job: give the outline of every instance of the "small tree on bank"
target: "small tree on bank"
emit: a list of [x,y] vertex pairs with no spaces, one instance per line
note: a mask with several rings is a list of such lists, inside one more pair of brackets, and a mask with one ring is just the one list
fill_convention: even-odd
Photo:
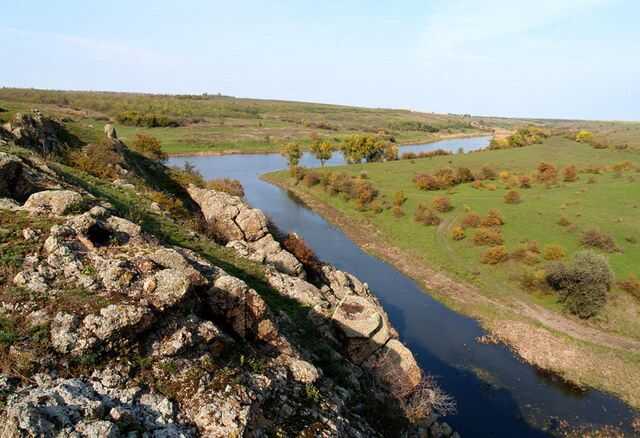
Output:
[[295,175],[298,165],[302,156],[302,153],[299,145],[295,143],[287,143],[282,149],[281,153],[287,160],[290,171],[292,176]]
[[311,151],[315,157],[321,162],[321,166],[324,167],[326,161],[332,158],[334,150],[334,146],[330,143],[326,141],[314,141],[311,146]]

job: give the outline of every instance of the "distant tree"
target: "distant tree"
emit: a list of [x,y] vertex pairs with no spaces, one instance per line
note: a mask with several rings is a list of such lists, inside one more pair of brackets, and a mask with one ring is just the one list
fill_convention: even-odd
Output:
[[282,148],[281,154],[286,158],[292,175],[295,175],[299,162],[302,156],[302,153],[300,147],[297,143],[288,143]]
[[138,133],[135,138],[131,146],[136,151],[150,159],[155,160],[164,160],[167,158],[167,154],[162,150],[160,141],[155,137],[151,135],[143,133]]
[[314,156],[321,162],[321,166],[324,167],[325,161],[330,160],[333,154],[334,148],[332,144],[326,141],[318,141],[316,142],[312,142],[311,146],[311,150]]

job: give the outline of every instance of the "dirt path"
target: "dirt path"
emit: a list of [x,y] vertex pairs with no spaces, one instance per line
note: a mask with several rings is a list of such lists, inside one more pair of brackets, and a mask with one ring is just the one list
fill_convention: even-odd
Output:
[[[339,227],[353,241],[368,252],[392,264],[406,275],[416,280],[428,290],[445,296],[464,304],[482,303],[489,304],[505,311],[523,316],[551,330],[563,333],[573,338],[605,347],[626,351],[640,351],[640,340],[626,337],[582,325],[578,322],[544,308],[540,305],[524,302],[518,299],[513,299],[508,303],[486,297],[474,286],[452,279],[442,272],[434,270],[424,263],[416,263],[416,256],[398,248],[383,238],[378,230],[371,224],[365,221],[348,218],[334,208],[321,202],[304,192],[288,186],[278,181],[268,181],[292,192],[311,208],[333,224]],[[445,233],[448,228],[447,224],[443,224],[441,232]]]

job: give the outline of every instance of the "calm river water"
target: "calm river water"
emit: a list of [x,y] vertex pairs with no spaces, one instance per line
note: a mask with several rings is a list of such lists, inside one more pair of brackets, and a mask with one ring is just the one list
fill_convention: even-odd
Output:
[[[382,302],[401,338],[412,350],[425,371],[436,376],[442,387],[457,399],[458,413],[446,419],[464,437],[535,437],[548,436],[562,420],[574,425],[618,425],[631,434],[629,423],[636,413],[620,400],[598,391],[577,391],[523,363],[502,345],[481,345],[474,340],[485,333],[476,321],[449,309],[432,298],[416,282],[388,264],[364,252],[342,232],[283,190],[259,179],[261,174],[287,168],[284,158],[276,154],[172,157],[168,164],[181,166],[186,162],[192,163],[207,178],[229,177],[240,180],[244,186],[247,202],[263,210],[281,230],[296,232],[312,247],[321,259],[354,274],[369,285]],[[401,147],[401,153],[439,149],[472,151],[485,147],[490,140],[488,136]],[[306,153],[300,163],[307,167],[318,167],[319,162]],[[344,165],[343,157],[336,153],[327,165]]]

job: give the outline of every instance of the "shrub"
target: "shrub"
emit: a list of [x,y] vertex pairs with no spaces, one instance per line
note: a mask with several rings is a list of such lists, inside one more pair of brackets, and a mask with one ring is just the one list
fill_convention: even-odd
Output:
[[306,243],[304,240],[294,233],[289,233],[282,242],[283,247],[297,258],[302,263],[304,267],[313,272],[320,272],[321,268],[321,263],[311,248]]
[[492,227],[504,225],[504,221],[500,212],[495,209],[490,209],[486,217],[482,220],[481,225],[485,227]]
[[560,260],[566,256],[566,252],[563,247],[557,244],[550,244],[545,246],[543,252],[543,256],[545,260],[552,261]]
[[504,199],[505,203],[510,204],[516,204],[521,202],[520,194],[516,191],[512,190],[505,194]]
[[452,239],[457,241],[462,240],[466,237],[465,229],[460,226],[456,226],[452,228],[451,235]]
[[529,176],[523,175],[518,178],[519,187],[525,189],[531,188],[531,179]]
[[441,221],[440,217],[435,214],[432,210],[423,204],[419,204],[416,209],[414,215],[414,219],[415,221],[424,225],[440,225]]
[[500,179],[503,183],[506,183],[509,179],[511,175],[509,171],[503,170],[504,171],[500,171],[498,175]]
[[476,231],[473,240],[474,244],[481,246],[488,246],[503,245],[503,239],[501,234],[498,230],[489,228],[481,228]]
[[594,141],[593,134],[589,131],[585,130],[581,130],[576,134],[576,138],[574,139],[578,142],[583,143],[590,143]]
[[419,174],[414,177],[414,182],[419,190],[438,190],[441,188],[438,181],[432,176],[428,174]]
[[591,176],[590,176],[587,181],[588,184],[595,184],[597,181],[595,177]]
[[612,237],[597,230],[592,229],[584,232],[581,237],[581,244],[586,247],[595,248],[611,253],[619,250]]
[[456,177],[459,183],[462,183],[471,182],[475,179],[470,169],[465,167],[458,167],[456,171]]
[[546,270],[546,281],[559,295],[559,300],[563,303],[566,310],[584,319],[592,317],[600,311],[606,303],[608,292],[614,279],[613,274],[606,258],[592,251],[587,250],[576,253],[571,263],[567,265],[559,262],[555,262],[549,265]]
[[393,202],[394,206],[398,206],[399,207],[403,205],[406,202],[407,198],[404,193],[403,191],[399,191],[394,194],[394,198]]
[[546,274],[544,270],[531,270],[527,269],[521,274],[520,279],[520,284],[523,289],[528,291],[532,291],[540,289],[546,287],[545,276]]
[[555,182],[557,177],[557,170],[554,165],[547,163],[543,162],[538,165],[536,178],[541,182],[550,183]]
[[484,185],[482,181],[480,180],[476,180],[472,183],[472,187],[475,189],[480,189],[484,187]]
[[566,182],[573,182],[577,180],[577,171],[575,165],[564,167],[563,174],[564,175],[563,180]]
[[562,216],[558,221],[557,224],[564,227],[571,225],[571,223],[566,217]]
[[194,165],[189,162],[185,162],[183,168],[177,167],[171,167],[170,170],[171,177],[179,184],[184,187],[188,187],[191,183],[192,184],[199,187],[205,187],[205,181],[201,173],[197,169]]
[[134,111],[125,111],[116,115],[116,120],[123,125],[145,127],[149,128],[160,127],[175,127],[180,126],[180,122],[176,119],[172,119],[168,117],[151,113],[142,113]]
[[481,170],[480,176],[481,178],[479,179],[485,179],[492,180],[496,179],[496,173],[493,169],[489,168],[491,167],[483,166]]
[[363,180],[358,180],[354,186],[355,190],[354,196],[361,204],[366,205],[372,202],[377,196],[378,192],[370,182]]
[[155,160],[163,160],[167,159],[167,154],[162,151],[160,141],[154,136],[143,133],[137,133],[135,138],[131,145],[133,149],[148,158]]
[[481,217],[476,213],[470,212],[462,219],[462,223],[461,223],[463,228],[477,228],[481,223]]
[[452,187],[458,183],[454,170],[450,168],[441,168],[436,171],[433,176],[436,180],[439,187],[444,188]]
[[505,262],[508,258],[508,253],[504,245],[500,245],[498,246],[494,246],[488,249],[482,254],[481,259],[481,263],[494,265],[500,263]]
[[636,298],[640,300],[640,280],[635,274],[631,274],[628,279],[618,282],[618,286],[623,290],[627,292]]
[[396,206],[393,207],[392,212],[393,216],[397,218],[403,217],[405,214],[402,208],[401,207],[396,205]]
[[85,146],[82,150],[74,151],[69,154],[69,161],[72,166],[98,177],[112,179],[120,176],[118,169],[123,163],[123,158],[114,145],[106,140]]
[[244,197],[245,194],[244,189],[240,181],[235,179],[227,178],[222,178],[218,179],[214,179],[207,181],[206,186],[207,188],[228,193],[229,194],[240,197]]
[[302,179],[303,183],[306,187],[312,187],[319,184],[320,182],[320,177],[317,173],[309,171],[310,172],[305,172],[305,174]]
[[438,197],[433,199],[432,204],[433,208],[438,211],[444,213],[452,210],[453,208],[448,197]]

